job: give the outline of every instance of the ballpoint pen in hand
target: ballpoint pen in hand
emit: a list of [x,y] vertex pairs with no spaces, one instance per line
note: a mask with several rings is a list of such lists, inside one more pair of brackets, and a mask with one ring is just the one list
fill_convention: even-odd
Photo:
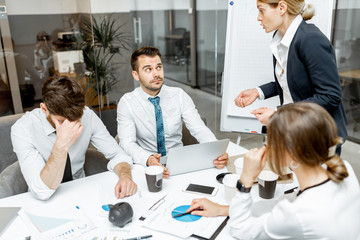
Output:
[[194,211],[199,210],[200,211],[203,209],[194,209],[188,212],[181,213],[173,216],[173,218],[175,218],[183,216],[190,214]]

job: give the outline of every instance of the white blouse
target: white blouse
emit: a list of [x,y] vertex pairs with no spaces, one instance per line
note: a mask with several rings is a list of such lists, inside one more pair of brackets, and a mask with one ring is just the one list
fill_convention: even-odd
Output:
[[271,212],[266,213],[258,217],[254,216],[251,211],[252,203],[251,194],[237,192],[231,203],[229,211],[230,219],[228,223],[230,226],[231,235],[238,239],[342,239],[360,239],[360,196],[359,183],[350,164],[344,161],[348,171],[349,175],[342,183],[336,183],[332,181],[328,181],[315,187],[309,188],[305,190],[297,197],[292,200],[284,199],[274,206]]

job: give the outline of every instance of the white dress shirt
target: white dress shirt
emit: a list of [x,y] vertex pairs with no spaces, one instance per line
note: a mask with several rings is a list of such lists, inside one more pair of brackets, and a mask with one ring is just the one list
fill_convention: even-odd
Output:
[[342,183],[336,183],[331,180],[320,185],[304,190],[298,197],[294,196],[293,200],[284,199],[275,205],[271,212],[262,215],[258,217],[251,214],[252,201],[251,194],[238,192],[232,200],[229,211],[230,219],[228,223],[230,226],[231,235],[239,239],[334,239],[338,240],[349,239],[357,239],[360,235],[360,200],[359,183],[349,163],[345,162],[349,175]]
[[[135,90],[124,95],[120,100],[117,111],[118,133],[120,145],[133,159],[135,163],[139,163],[145,166],[148,158],[155,153],[157,153],[157,146],[156,123],[154,110],[154,106],[147,98],[153,97],[144,92],[139,86]],[[189,95],[184,92],[181,88],[170,87],[163,85],[158,95],[160,98],[160,105],[162,112],[164,127],[164,132],[166,151],[175,147],[183,146],[182,139],[182,121],[184,121],[191,134],[201,143],[217,140],[214,135],[201,119],[195,106]]]
[[[271,51],[276,60],[275,70],[275,74],[278,81],[283,91],[284,100],[284,104],[294,103],[288,86],[287,75],[287,65],[289,48],[297,30],[303,19],[301,15],[297,15],[287,30],[284,36],[281,35],[280,31],[277,31],[270,44]],[[257,89],[259,93],[259,99],[264,101],[264,95],[261,89],[258,87]]]
[[[48,199],[56,191],[50,188],[41,180],[40,173],[50,156],[54,144],[56,140],[55,130],[49,122],[41,109],[37,108],[27,113],[18,120],[11,128],[11,138],[14,150],[20,163],[21,170],[28,185],[30,191],[39,199]],[[95,113],[86,106],[81,121],[83,128],[82,133],[68,151],[70,157],[73,179],[77,179],[85,176],[83,167],[85,159],[85,154],[90,142],[109,160],[108,169],[113,171],[114,166],[121,162],[128,162],[132,167],[132,160],[118,145],[113,137],[109,133],[103,123]]]

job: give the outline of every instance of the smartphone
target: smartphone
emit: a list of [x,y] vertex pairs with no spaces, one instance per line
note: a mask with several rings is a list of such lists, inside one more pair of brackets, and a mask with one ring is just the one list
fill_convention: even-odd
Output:
[[212,196],[215,196],[218,190],[218,188],[216,187],[201,185],[195,184],[191,184],[191,183],[184,189],[183,190],[184,192],[195,193]]

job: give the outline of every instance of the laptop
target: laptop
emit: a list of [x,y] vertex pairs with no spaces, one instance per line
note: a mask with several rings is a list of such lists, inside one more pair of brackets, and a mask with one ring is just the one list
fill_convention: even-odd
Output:
[[18,212],[21,208],[19,207],[0,207],[0,236],[2,235],[10,224],[15,218],[16,217]]
[[166,166],[172,176],[185,173],[207,169],[214,167],[213,161],[226,152],[229,143],[229,139],[220,140],[198,144],[191,145],[175,148],[171,148],[168,152],[167,156],[161,158],[160,163],[162,164],[166,164]]

